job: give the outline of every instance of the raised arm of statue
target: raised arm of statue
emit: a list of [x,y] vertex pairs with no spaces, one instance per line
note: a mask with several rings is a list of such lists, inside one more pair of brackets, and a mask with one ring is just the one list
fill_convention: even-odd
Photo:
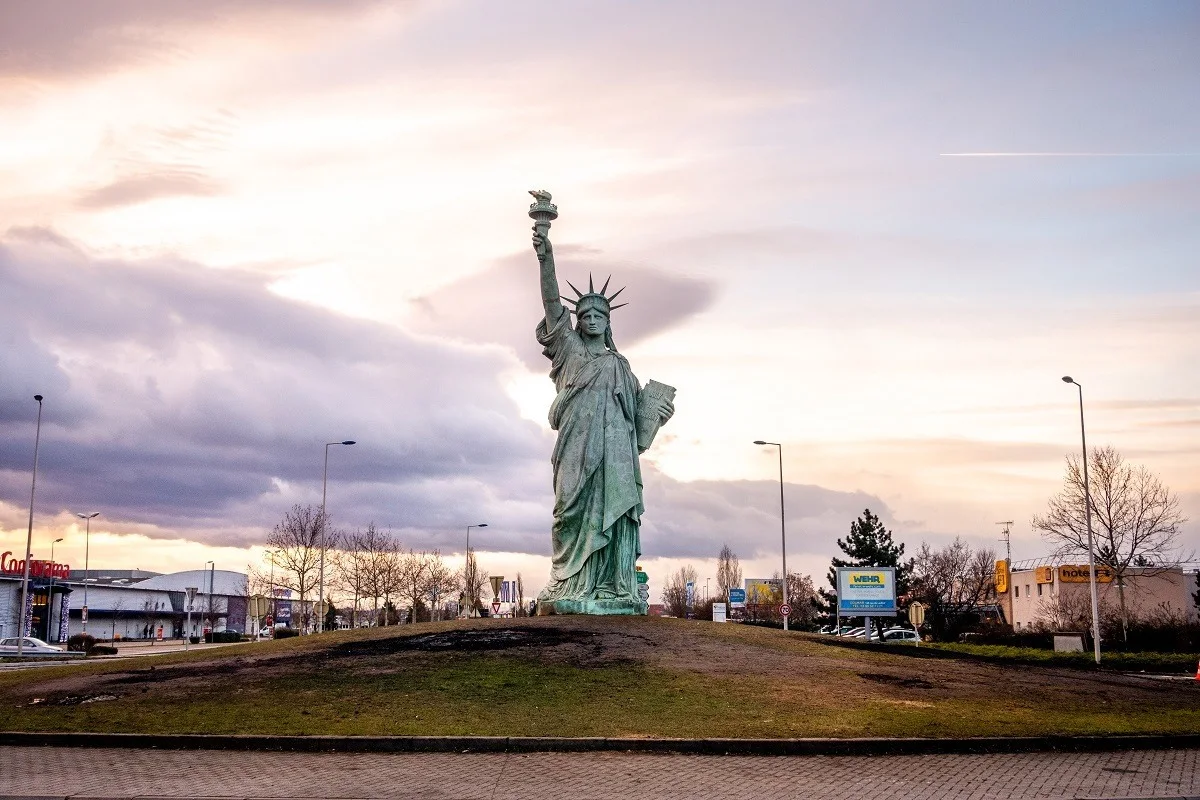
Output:
[[534,226],[533,245],[540,264],[540,277],[541,291],[548,329],[553,327],[565,310],[560,298],[560,291],[555,270],[554,258],[552,245],[547,235],[538,230],[538,226]]

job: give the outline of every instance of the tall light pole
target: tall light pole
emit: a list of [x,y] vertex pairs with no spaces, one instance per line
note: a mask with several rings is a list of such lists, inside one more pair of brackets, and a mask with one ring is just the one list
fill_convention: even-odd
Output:
[[1088,537],[1089,577],[1092,613],[1094,654],[1095,662],[1099,665],[1101,660],[1100,647],[1100,634],[1098,610],[1098,597],[1092,524],[1092,505],[1090,497],[1090,487],[1088,473],[1088,458],[1082,396],[1082,386],[1075,381],[1069,376],[1065,376],[1061,379],[1066,383],[1076,385],[1078,390],[1080,414],[1081,434],[1083,453],[1083,480],[1085,492],[1085,513]]
[[[789,605],[788,600],[786,559],[786,537],[783,470],[782,455],[782,444],[755,439],[754,444],[759,445],[774,446],[778,448],[779,462],[780,491],[781,525],[781,547],[783,574],[782,587],[783,606]],[[789,630],[788,615],[783,615],[783,627],[785,631]]]
[[[321,531],[319,571],[318,607],[323,611],[326,541],[326,496],[329,450],[329,446],[340,445],[349,446],[357,443],[353,440],[325,443],[325,451],[323,481],[321,513]],[[318,632],[323,632],[324,614],[318,612]]]
[[[466,549],[464,569],[464,601],[471,590],[471,583],[473,582],[474,572],[471,568],[471,553],[469,543],[469,536],[471,528],[481,528],[488,527],[488,523],[481,523],[473,525],[466,526]],[[473,597],[471,606],[468,612],[468,617],[473,616],[474,606]]]
[[[210,575],[210,582],[208,596],[208,617],[210,636],[210,641],[215,639],[215,624],[213,603],[213,599],[215,576],[215,562],[211,560],[204,563],[209,567]],[[202,620],[202,631],[204,626]]]
[[38,405],[37,423],[35,437],[35,446],[27,538],[25,551],[21,597],[19,613],[17,656],[21,657],[23,650],[23,641],[25,634],[25,616],[29,601],[29,585],[34,502],[40,440],[40,426],[43,396],[38,394],[33,396]]
[[51,541],[50,579],[47,604],[46,637],[45,642],[50,643],[51,639],[51,631],[53,611],[54,562],[54,550],[56,544],[63,541],[62,537]]
[[99,515],[99,512],[93,512],[89,514],[76,513],[76,516],[85,520],[85,559],[84,600],[82,610],[82,630],[85,635],[87,631],[88,613],[88,582],[90,577],[89,564],[90,520]]

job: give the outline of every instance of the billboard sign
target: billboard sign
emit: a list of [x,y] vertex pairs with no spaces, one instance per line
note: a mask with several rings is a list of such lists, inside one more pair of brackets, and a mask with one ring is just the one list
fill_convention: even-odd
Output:
[[995,562],[994,583],[996,594],[1003,594],[1008,591],[1009,577],[1009,568],[1007,560],[998,560]]
[[730,588],[728,591],[730,608],[736,609],[745,607],[746,603],[746,590],[742,588]]
[[897,603],[895,577],[895,567],[851,567],[837,569],[838,589],[838,614],[845,616],[895,616],[897,612]]
[[779,603],[782,598],[782,582],[777,579],[766,579],[748,578],[743,581],[746,598],[745,603],[752,605],[770,605]]

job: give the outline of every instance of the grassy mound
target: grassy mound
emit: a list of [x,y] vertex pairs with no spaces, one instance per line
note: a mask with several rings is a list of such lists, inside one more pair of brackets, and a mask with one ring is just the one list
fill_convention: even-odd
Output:
[[830,647],[813,637],[751,627],[664,619],[553,617],[511,621],[476,620],[346,632],[164,656],[0,674],[0,730],[319,735],[481,735],[777,738],[781,737],[946,736],[1200,732],[1200,685],[1192,681],[1162,682],[1115,674],[944,659],[915,659],[887,647],[865,650]]

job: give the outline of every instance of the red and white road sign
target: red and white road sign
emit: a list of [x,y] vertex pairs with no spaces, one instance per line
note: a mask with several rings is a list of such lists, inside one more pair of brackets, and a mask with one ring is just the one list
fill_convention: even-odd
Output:
[[501,605],[499,600],[493,601],[491,605],[491,609],[493,614],[498,614],[500,610]]
[[785,617],[790,616],[791,608],[789,604],[782,604],[780,607],[780,614]]

